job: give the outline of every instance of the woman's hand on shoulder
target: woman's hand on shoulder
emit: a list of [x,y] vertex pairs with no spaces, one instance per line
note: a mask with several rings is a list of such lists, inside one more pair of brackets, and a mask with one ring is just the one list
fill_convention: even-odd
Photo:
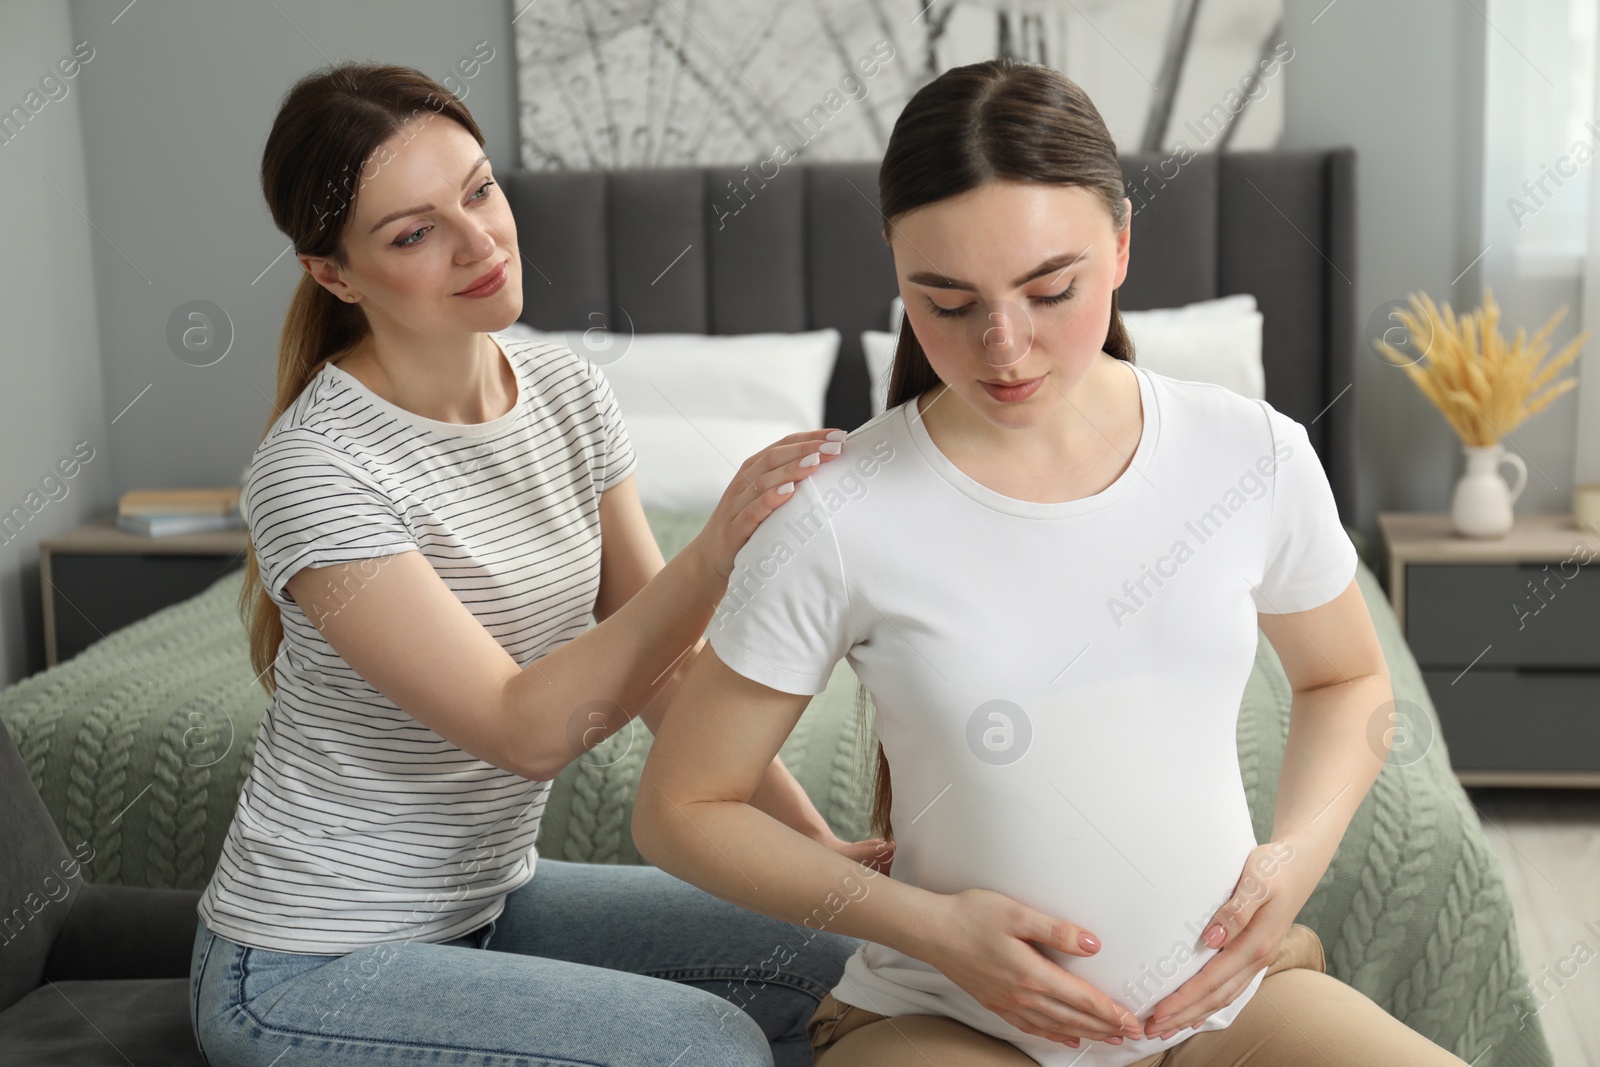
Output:
[[1125,1037],[1144,1037],[1134,1013],[1090,983],[1064,969],[1032,945],[1032,941],[1075,956],[1090,956],[1099,950],[1098,940],[1089,948],[1079,939],[1088,932],[1065,920],[1052,917],[1006,895],[986,889],[974,888],[951,894],[938,894],[926,921],[924,954],[919,954],[982,1005],[1022,1031],[1079,1048],[1082,1037],[1119,1043]]
[[[747,459],[728,486],[702,532],[697,536],[691,546],[699,551],[715,576],[726,582],[731,576],[735,557],[757,527],[786,501],[794,496],[798,481],[819,469],[822,463],[841,453],[845,431],[821,429],[788,435]],[[780,493],[778,488],[787,483],[792,485],[790,493]],[[814,455],[820,457],[808,463],[807,458]]]

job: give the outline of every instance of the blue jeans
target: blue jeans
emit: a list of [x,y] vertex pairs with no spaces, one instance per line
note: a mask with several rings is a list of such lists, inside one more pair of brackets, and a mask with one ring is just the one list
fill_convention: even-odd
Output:
[[860,943],[855,938],[774,920],[726,902],[655,867],[572,863],[539,857],[534,878],[507,896],[502,915],[474,932],[446,943],[392,942],[331,956],[289,953],[239,945],[198,922],[191,966],[190,1003],[195,1036],[209,1067],[297,1067],[415,1062],[499,1065],[628,1065],[632,1067],[809,1067],[813,1058],[805,1025]]

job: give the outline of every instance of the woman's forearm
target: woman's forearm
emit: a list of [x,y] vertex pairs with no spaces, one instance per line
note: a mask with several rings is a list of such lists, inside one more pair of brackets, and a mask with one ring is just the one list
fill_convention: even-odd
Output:
[[[876,942],[925,960],[930,930],[937,927],[931,916],[943,897],[869,869],[740,801],[714,800],[674,803],[657,789],[648,800],[642,791],[635,809],[636,839],[648,842],[650,862],[720,898],[774,918]],[[652,788],[647,778],[641,790]]]
[[[750,801],[751,805],[810,838],[819,840],[828,837],[832,831],[801,786],[778,757],[774,757]],[[639,713],[653,734],[659,732],[661,722],[690,666],[706,645],[706,639],[701,637],[690,652],[682,657],[675,666],[670,676]]]
[[1292,697],[1289,732],[1283,759],[1271,839],[1288,843],[1295,851],[1291,863],[1303,867],[1302,885],[1314,888],[1326,870],[1355,813],[1387,760],[1390,722],[1377,720],[1394,701],[1389,674],[1370,674],[1315,689],[1296,691]]
[[779,822],[814,840],[822,840],[833,832],[808,795],[779,758],[775,757],[768,767],[765,775],[750,798],[750,804]]
[[509,678],[502,691],[503,716],[522,737],[517,747],[529,754],[525,762],[542,778],[552,778],[568,763],[651,707],[666,709],[672,693],[659,700],[695,648],[726,591],[726,580],[717,575],[693,542],[671,558],[642,589],[595,626],[533,662]]

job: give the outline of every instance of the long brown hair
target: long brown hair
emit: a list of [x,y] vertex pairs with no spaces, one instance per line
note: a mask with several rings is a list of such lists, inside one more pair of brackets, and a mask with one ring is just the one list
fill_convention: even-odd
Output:
[[[950,69],[914,93],[895,122],[879,171],[879,198],[887,243],[893,220],[907,211],[963,193],[993,179],[1081,186],[1100,196],[1118,232],[1128,224],[1123,178],[1116,147],[1098,110],[1077,84],[1053,68],[1004,57]],[[903,318],[890,377],[887,405],[891,409],[941,384],[909,322]],[[871,833],[893,841],[891,770],[879,741],[871,813]],[[1135,354],[1112,291],[1108,331],[1101,350],[1131,364]],[[865,749],[868,693],[858,681],[855,707]]]
[[[445,117],[462,125],[482,147],[485,139],[461,100],[425,73],[403,66],[348,61],[306,74],[286,92],[264,146],[259,179],[274,224],[290,239],[295,254],[326,257],[344,267],[348,262],[343,240],[363,178],[378,149],[395,134],[407,131],[407,120]],[[302,269],[285,317],[279,344],[275,398],[263,438],[326,362],[366,337],[371,328],[360,304],[342,301]],[[276,689],[273,666],[284,634],[278,605],[265,594],[253,541],[248,550],[238,607],[249,634],[251,663],[269,693]]]

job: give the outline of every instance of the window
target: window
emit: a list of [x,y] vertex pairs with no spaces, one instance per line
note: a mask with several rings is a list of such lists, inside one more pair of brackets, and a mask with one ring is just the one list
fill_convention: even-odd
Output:
[[1532,5],[1519,0],[1487,0],[1485,40],[1484,241],[1517,278],[1578,278],[1582,273],[1587,244],[1591,174],[1600,158],[1600,126],[1595,113],[1596,0],[1543,0]]

